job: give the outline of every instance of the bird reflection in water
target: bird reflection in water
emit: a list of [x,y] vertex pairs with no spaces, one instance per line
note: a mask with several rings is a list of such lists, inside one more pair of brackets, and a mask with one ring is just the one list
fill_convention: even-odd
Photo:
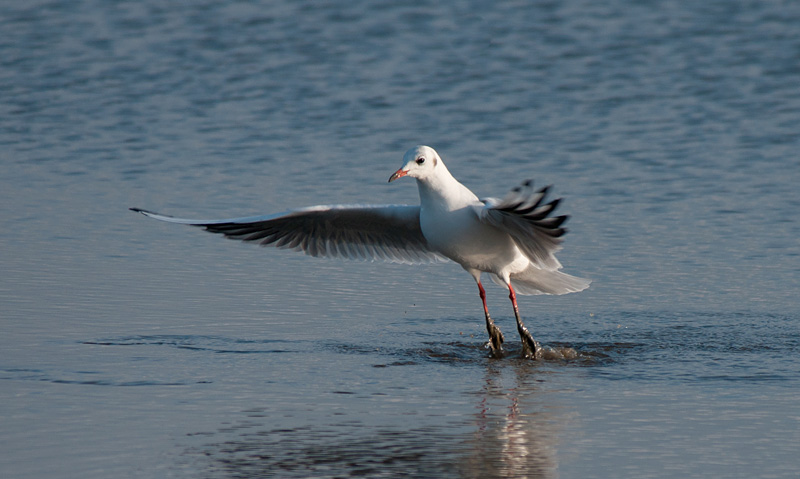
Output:
[[569,413],[547,400],[548,396],[560,392],[545,390],[542,379],[546,373],[538,368],[530,367],[530,363],[518,362],[510,369],[507,362],[497,366],[491,362],[487,367],[485,384],[480,393],[480,400],[476,406],[478,410],[475,415],[477,427],[473,436],[468,442],[469,455],[465,458],[461,476],[468,478],[549,478],[558,477],[558,447],[565,421],[569,420]]
[[[461,390],[457,408],[446,415],[405,414],[396,421],[390,416],[381,417],[381,425],[370,424],[360,416],[335,420],[324,415],[313,425],[301,420],[294,426],[275,427],[272,407],[248,411],[248,418],[239,425],[227,426],[214,435],[216,439],[187,454],[209,462],[209,477],[353,477],[524,478],[552,478],[558,476],[558,450],[565,426],[573,417],[572,410],[562,407],[559,398],[569,392],[553,387],[548,378],[558,374],[563,363],[559,361],[531,361],[517,357],[498,360],[479,358],[486,366],[482,387]],[[385,396],[368,396],[355,394],[352,399],[368,405]],[[571,348],[545,348],[554,354],[574,352]],[[426,420],[408,422],[413,417]]]

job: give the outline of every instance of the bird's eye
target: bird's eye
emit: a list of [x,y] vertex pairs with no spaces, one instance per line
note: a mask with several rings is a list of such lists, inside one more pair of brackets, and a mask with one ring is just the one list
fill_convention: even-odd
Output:
[[425,161],[425,158],[423,157],[421,157],[417,159],[416,162],[418,165],[422,165]]

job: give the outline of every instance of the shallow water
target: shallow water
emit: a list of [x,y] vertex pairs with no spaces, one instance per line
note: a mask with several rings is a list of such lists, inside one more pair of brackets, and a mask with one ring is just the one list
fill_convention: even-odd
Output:
[[[561,2],[526,6],[475,1],[457,6],[352,3],[205,2],[182,8],[150,2],[40,2],[0,5],[0,165],[0,326],[0,469],[4,477],[592,477],[796,477],[800,439],[799,195],[800,61],[799,8],[792,3],[670,2]],[[417,202],[413,181],[385,184],[407,148],[422,142],[437,148],[453,173],[480,196],[500,196],[524,178],[555,185],[561,212],[572,215],[561,260],[566,272],[594,280],[589,291],[558,297],[521,297],[521,313],[537,340],[554,351],[575,351],[574,357],[531,362],[520,358],[512,310],[502,289],[488,289],[490,310],[506,336],[507,357],[489,359],[480,301],[471,278],[453,264],[414,267],[326,260],[226,241],[198,230],[151,221],[126,210],[135,206],[187,217],[229,217],[268,213],[311,204]]]

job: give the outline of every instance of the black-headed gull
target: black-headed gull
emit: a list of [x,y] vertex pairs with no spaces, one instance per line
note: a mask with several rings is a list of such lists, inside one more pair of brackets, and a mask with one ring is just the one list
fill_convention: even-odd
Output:
[[541,357],[541,349],[521,320],[515,294],[565,294],[586,289],[591,281],[559,272],[562,266],[555,256],[566,230],[562,225],[568,216],[550,216],[560,200],[544,201],[550,187],[535,190],[530,179],[514,189],[502,199],[480,199],[452,176],[435,150],[426,146],[416,146],[405,153],[402,166],[389,178],[389,182],[405,176],[416,178],[421,206],[401,205],[353,205],[315,206],[273,215],[217,220],[196,220],[175,218],[136,208],[132,210],[162,221],[203,227],[208,231],[236,239],[304,251],[307,255],[385,261],[412,264],[451,260],[461,265],[476,281],[484,309],[486,325],[490,338],[488,345],[494,357],[502,355],[503,335],[491,318],[486,303],[486,294],[480,279],[481,273],[488,273],[494,282],[508,289],[523,347],[522,354],[530,358]]

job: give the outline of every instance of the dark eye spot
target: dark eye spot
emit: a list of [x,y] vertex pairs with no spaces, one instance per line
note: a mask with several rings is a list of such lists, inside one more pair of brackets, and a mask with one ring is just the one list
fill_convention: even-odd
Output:
[[416,162],[419,166],[425,162],[425,158],[423,157],[421,157],[416,160]]

